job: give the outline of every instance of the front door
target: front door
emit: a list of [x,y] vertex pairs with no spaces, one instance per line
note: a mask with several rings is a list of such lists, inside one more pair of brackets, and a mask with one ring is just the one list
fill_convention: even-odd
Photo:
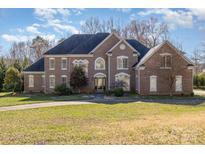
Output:
[[96,77],[95,80],[95,90],[98,92],[103,92],[105,89],[105,81],[106,83],[105,77]]

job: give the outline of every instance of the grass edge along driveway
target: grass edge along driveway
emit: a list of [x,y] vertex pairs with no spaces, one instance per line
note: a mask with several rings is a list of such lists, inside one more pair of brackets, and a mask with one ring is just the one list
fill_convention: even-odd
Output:
[[83,95],[79,95],[61,96],[50,95],[40,94],[30,94],[32,95],[26,94],[20,94],[4,93],[0,93],[0,107],[11,106],[19,105],[30,104],[42,103],[58,101],[70,101],[81,100],[85,100],[92,99]]

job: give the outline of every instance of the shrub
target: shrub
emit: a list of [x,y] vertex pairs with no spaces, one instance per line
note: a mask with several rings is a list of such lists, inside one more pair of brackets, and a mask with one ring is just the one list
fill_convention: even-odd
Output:
[[83,72],[83,68],[79,66],[75,66],[72,72],[71,73],[70,84],[72,87],[72,88],[76,90],[76,89],[80,91],[80,88],[85,87],[87,84],[88,83],[87,78],[84,71]]
[[21,76],[19,72],[16,68],[12,67],[10,67],[6,72],[4,80],[4,84],[3,86],[5,91],[21,91],[21,86],[22,82],[21,80]]
[[198,74],[195,74],[193,79],[194,81],[193,80],[194,86],[196,86],[196,89],[199,85],[199,78]]
[[106,91],[105,92],[106,97],[107,96],[111,96],[112,95],[112,91],[108,90]]
[[199,86],[200,86],[204,87],[205,85],[205,73],[201,73],[197,76],[199,76]]
[[124,91],[123,88],[115,88],[113,91],[115,96],[118,97],[120,97],[124,95]]
[[60,84],[62,85],[57,85],[54,90],[57,95],[68,95],[72,94],[72,90],[65,84]]
[[202,90],[205,86],[205,73],[201,73],[199,74],[195,74],[193,80],[193,81],[195,88],[202,88]]

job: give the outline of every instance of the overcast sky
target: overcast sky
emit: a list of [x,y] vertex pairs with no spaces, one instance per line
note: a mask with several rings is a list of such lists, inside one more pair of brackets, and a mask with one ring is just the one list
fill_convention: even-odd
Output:
[[13,41],[23,41],[34,38],[35,36],[40,35],[47,39],[53,39],[57,40],[63,37],[79,32],[81,24],[88,18],[92,16],[98,17],[100,19],[107,19],[111,17],[118,19],[121,23],[126,24],[132,19],[136,19],[140,20],[145,19],[152,17],[157,17],[160,21],[168,23],[170,29],[171,38],[177,41],[182,43],[186,53],[190,55],[193,50],[199,46],[201,41],[205,41],[205,9],[0,9],[0,45],[3,46],[3,54],[8,52],[10,45]]

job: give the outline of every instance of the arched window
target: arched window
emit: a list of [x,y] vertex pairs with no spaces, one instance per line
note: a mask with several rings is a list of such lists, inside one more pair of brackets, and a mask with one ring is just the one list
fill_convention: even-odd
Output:
[[75,66],[81,66],[83,69],[86,75],[88,75],[88,67],[89,61],[85,59],[84,60],[80,59],[77,59],[72,62],[74,65]]
[[122,82],[123,86],[123,88],[125,91],[129,91],[130,89],[130,75],[122,72],[115,75],[115,81],[118,82]]
[[98,70],[104,70],[105,68],[105,62],[103,58],[99,57],[95,60],[95,69]]

